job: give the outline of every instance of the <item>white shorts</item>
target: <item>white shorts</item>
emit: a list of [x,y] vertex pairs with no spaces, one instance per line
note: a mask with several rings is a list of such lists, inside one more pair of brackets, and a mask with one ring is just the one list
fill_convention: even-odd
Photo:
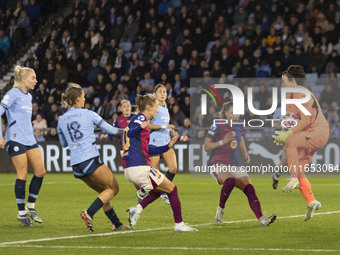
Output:
[[[219,178],[222,179],[232,178],[231,177],[238,179],[239,178],[245,177],[249,177],[247,171],[239,166],[227,166],[223,164],[216,164],[211,166],[210,171],[210,173],[217,182]],[[213,170],[213,166],[216,168],[214,169]]]
[[149,166],[137,166],[135,167],[129,167],[124,169],[124,174],[127,180],[128,180],[133,183],[138,185],[142,188],[147,192],[154,189],[162,183],[165,177],[160,171]]

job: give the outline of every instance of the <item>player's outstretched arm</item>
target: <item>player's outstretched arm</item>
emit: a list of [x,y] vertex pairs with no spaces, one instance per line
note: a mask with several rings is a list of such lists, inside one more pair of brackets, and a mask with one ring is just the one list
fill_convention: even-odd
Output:
[[107,121],[101,121],[98,125],[103,131],[109,134],[113,134],[114,135],[118,134],[118,135],[122,134],[124,130],[123,131],[120,129],[116,127],[114,127],[106,122]]

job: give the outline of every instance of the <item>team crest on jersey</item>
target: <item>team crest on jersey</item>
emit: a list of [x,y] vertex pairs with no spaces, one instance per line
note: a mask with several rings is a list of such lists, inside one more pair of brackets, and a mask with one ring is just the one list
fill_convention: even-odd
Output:
[[14,132],[13,137],[16,137],[16,133],[15,134]]
[[216,130],[217,126],[214,124],[211,126],[211,130]]
[[231,148],[234,149],[237,147],[238,143],[236,140],[233,140],[230,145]]

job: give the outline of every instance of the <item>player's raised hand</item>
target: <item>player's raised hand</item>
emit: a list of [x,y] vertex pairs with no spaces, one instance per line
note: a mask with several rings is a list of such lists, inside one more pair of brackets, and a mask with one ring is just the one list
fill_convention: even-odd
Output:
[[148,121],[144,121],[144,123],[143,121],[141,125],[140,125],[142,129],[144,129],[148,126],[149,122]]
[[0,137],[0,148],[3,149],[5,148],[5,141],[3,137]]
[[235,133],[233,130],[233,132],[226,134],[222,140],[224,145],[225,144],[226,144],[231,141],[235,138]]
[[175,125],[170,124],[166,127],[169,129],[174,129],[175,127]]

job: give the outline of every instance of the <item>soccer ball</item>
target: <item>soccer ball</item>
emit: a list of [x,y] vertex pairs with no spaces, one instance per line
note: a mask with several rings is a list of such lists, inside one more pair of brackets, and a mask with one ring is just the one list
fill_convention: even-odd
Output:
[[283,116],[281,119],[281,128],[283,131],[287,131],[291,128],[297,125],[299,119],[297,115],[293,113],[287,113],[287,115]]

